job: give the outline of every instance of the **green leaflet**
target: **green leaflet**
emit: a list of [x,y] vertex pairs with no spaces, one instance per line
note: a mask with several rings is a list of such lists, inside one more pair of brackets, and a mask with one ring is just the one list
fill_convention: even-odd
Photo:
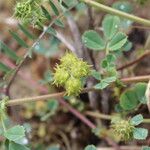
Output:
[[10,70],[10,68],[1,62],[0,63],[0,70],[3,72],[9,72]]
[[16,126],[15,126],[5,131],[7,132],[4,132],[4,135],[8,140],[16,142],[14,141],[16,141],[24,137],[25,135],[25,130],[23,126],[18,125]]
[[10,33],[13,37],[18,43],[19,44],[23,47],[26,48],[28,48],[28,46],[24,40],[20,38],[18,34],[12,31],[9,31]]
[[90,31],[86,31],[84,34],[83,33],[82,40],[86,47],[90,48],[90,49],[99,51],[100,50],[104,50],[105,46],[105,42],[104,41],[101,37],[97,32],[93,30],[88,30]]
[[57,8],[53,2],[52,0],[49,0],[49,3],[54,13],[54,14],[58,16],[59,14],[59,12]]
[[36,37],[29,32],[28,29],[24,28],[26,27],[20,24],[18,26],[23,33],[29,38],[33,40],[36,38]]
[[16,61],[19,59],[19,58],[13,50],[9,48],[6,44],[1,41],[0,42],[0,47],[7,56],[12,59]]

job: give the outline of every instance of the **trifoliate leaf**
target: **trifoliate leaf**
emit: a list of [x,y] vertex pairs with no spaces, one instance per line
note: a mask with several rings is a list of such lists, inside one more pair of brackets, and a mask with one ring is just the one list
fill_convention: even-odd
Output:
[[14,142],[24,137],[25,135],[25,130],[23,126],[18,125],[16,126],[15,126],[5,131],[7,132],[4,132],[4,136],[11,141],[15,141]]
[[105,43],[103,39],[101,37],[97,32],[93,30],[88,30],[90,31],[87,31],[83,34],[82,39],[82,40],[86,47],[91,49],[94,50],[98,50],[96,51],[100,50],[103,50],[105,47]]
[[137,107],[140,103],[143,104],[141,103],[146,103],[145,90],[146,92],[146,84],[144,83],[137,83],[134,88],[130,89],[129,89],[122,94],[120,98],[120,103],[121,107],[125,110],[131,110]]
[[131,110],[137,107],[139,103],[139,102],[137,98],[133,89],[131,91],[131,89],[126,91],[121,95],[120,99],[120,103],[121,107],[125,110]]

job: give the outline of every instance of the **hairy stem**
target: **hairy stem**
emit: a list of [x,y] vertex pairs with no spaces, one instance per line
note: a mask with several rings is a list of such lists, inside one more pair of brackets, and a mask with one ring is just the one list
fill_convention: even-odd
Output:
[[81,120],[83,121],[81,122],[83,122],[92,129],[96,128],[96,125],[95,125],[84,116],[85,115],[80,114],[80,112],[79,112],[70,106],[67,102],[62,99],[59,99],[59,102],[62,104],[71,112],[78,118]]
[[[87,111],[86,110],[85,114],[92,117],[106,120],[110,120],[115,116],[111,115],[108,115],[97,112]],[[143,122],[141,123],[150,123],[150,119],[149,118],[147,119],[143,119]]]
[[144,118],[143,123],[150,123],[150,119],[145,119]]
[[139,82],[149,81],[150,79],[150,75],[144,75],[146,76],[141,76],[131,77],[127,78],[129,77],[121,79],[122,82],[126,83]]
[[[9,106],[22,104],[26,102],[31,102],[43,100],[47,100],[51,98],[59,98],[64,96],[65,94],[65,92],[61,92],[57,93],[51,94],[39,96],[34,97],[24,98],[9,100],[7,104],[9,105]],[[150,79],[150,75],[146,75],[148,76],[141,76],[137,77],[125,78],[121,79],[121,81],[129,83],[127,82],[133,82],[144,81],[148,81]],[[97,90],[93,87],[89,88],[84,88],[82,91],[82,93],[85,93],[93,90]]]
[[102,11],[109,13],[113,15],[117,15],[117,16],[125,18],[136,22],[140,24],[142,24],[146,26],[150,26],[150,20],[145,19],[138,17],[137,16],[126,13],[112,8],[99,3],[92,0],[80,0],[80,1],[92,6],[101,10]]
[[107,120],[111,120],[113,116],[105,114],[100,113],[98,112],[86,111],[85,114],[89,116],[102,119]]
[[150,50],[148,50],[144,52],[145,53],[141,55],[141,56],[134,60],[124,65],[117,68],[118,71],[122,70],[131,66],[139,62],[146,57],[150,56]]

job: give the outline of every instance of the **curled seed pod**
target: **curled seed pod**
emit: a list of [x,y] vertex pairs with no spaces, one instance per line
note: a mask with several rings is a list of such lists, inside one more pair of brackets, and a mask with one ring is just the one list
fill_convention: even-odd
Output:
[[30,17],[32,13],[32,7],[30,2],[28,1],[26,2],[18,2],[15,7],[15,13],[14,14],[16,18],[24,22],[26,22],[26,19],[27,21]]
[[21,21],[21,22],[26,24],[30,23],[34,26],[42,26],[42,24],[46,21],[46,17],[44,15],[40,6],[42,1],[40,0],[24,0],[22,1],[17,3],[15,7],[15,11],[14,16]]
[[36,27],[40,27],[38,26],[42,27],[42,25],[46,20],[46,19],[43,13],[39,7],[39,10],[37,11],[33,11],[32,17],[31,20],[31,24]]
[[73,95],[77,95],[81,92],[82,86],[80,79],[77,79],[72,77],[68,79],[65,85],[66,92],[68,96]]
[[130,121],[126,120],[122,120],[115,122],[112,126],[114,133],[118,136],[119,136],[122,141],[127,141],[132,139],[133,137],[133,131],[135,127],[132,125],[131,125]]

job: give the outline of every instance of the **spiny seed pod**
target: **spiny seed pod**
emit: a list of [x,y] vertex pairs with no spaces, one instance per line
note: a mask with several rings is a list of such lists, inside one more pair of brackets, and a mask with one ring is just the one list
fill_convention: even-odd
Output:
[[65,56],[61,58],[61,66],[67,68],[71,73],[71,75],[77,78],[85,77],[85,76],[89,75],[90,71],[90,66],[85,62],[76,57],[74,54],[70,53],[66,53],[66,54]]
[[54,84],[59,85],[60,85],[60,86],[65,84],[65,83],[69,77],[69,75],[67,71],[66,72],[64,68],[61,68],[57,65],[56,69],[55,67],[54,80]]
[[90,67],[87,63],[80,60],[76,63],[72,65],[74,66],[71,68],[72,75],[75,77],[79,78],[84,77],[90,74]]
[[62,65],[62,66],[66,67],[70,67],[70,64],[72,67],[72,64],[76,64],[78,61],[78,59],[74,54],[70,53],[66,53],[60,60],[60,61]]
[[77,79],[72,77],[68,79],[65,85],[65,88],[68,96],[73,95],[77,95],[81,92],[82,86],[80,79]]
[[130,121],[126,120],[121,120],[116,122],[114,122],[116,123],[112,125],[112,127],[114,131],[114,133],[118,136],[119,136],[122,141],[127,141],[132,139],[133,137],[133,131],[135,127],[132,125],[131,125]]

